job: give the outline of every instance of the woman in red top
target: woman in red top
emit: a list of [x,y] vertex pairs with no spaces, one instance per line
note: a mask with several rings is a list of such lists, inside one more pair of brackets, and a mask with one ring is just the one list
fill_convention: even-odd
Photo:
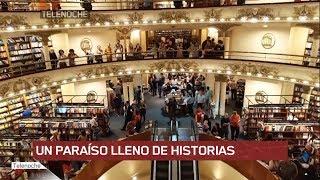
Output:
[[134,123],[135,121],[136,132],[139,132],[141,128],[141,116],[139,111],[136,111],[134,116],[133,119]]
[[197,109],[195,113],[195,121],[198,123],[202,123],[203,122],[205,113],[202,109],[201,105],[198,105]]
[[235,110],[230,118],[230,124],[231,134],[231,138],[232,140],[236,140],[237,139],[239,135],[240,125],[240,117]]

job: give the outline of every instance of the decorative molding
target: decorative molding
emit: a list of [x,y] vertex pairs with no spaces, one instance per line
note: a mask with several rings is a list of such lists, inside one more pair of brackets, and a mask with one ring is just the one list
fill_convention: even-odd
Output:
[[113,23],[112,16],[113,15],[105,14],[90,14],[90,17],[87,19],[83,19],[81,22],[81,24],[84,24],[89,23],[94,24],[98,23],[103,24],[107,22]]
[[169,61],[166,61],[156,62],[149,65],[149,68],[153,70],[161,70],[161,71],[166,69],[168,70],[177,69],[175,70],[186,69],[184,70],[192,69],[196,69],[200,66],[194,61],[185,61],[177,60],[179,61],[173,60]]
[[135,13],[129,14],[128,15],[128,19],[131,20],[129,21],[133,23],[134,22],[142,22],[143,18],[143,13],[133,12]]
[[229,23],[220,23],[222,24],[218,24],[214,25],[218,30],[222,32],[226,32],[230,30],[232,28],[238,26],[242,25],[241,24]]
[[125,70],[125,66],[121,65],[114,64],[116,65],[103,65],[96,67],[88,68],[81,70],[80,71],[80,72],[75,75],[79,77],[80,77],[84,76],[89,77],[93,75],[107,74],[114,73],[116,76],[116,74]]
[[18,92],[24,89],[30,89],[31,87],[30,83],[26,80],[24,79],[18,79],[17,81],[13,82],[12,88],[14,92]]
[[204,15],[206,20],[213,19],[218,20],[216,19],[220,19],[222,12],[222,10],[220,9],[210,9],[212,10],[204,11],[205,15]]
[[218,74],[216,75],[215,76],[215,81],[223,82],[227,82],[228,81],[228,77],[226,75]]
[[174,21],[189,20],[191,19],[187,16],[187,12],[183,11],[163,11],[165,12],[160,12],[159,15],[159,19],[157,20],[161,21],[166,20],[164,21],[170,22],[174,20]]
[[53,19],[46,19],[46,24],[47,22],[48,26],[53,27],[55,25],[57,25],[62,26],[64,23],[64,18],[55,18]]
[[260,19],[264,17],[274,18],[272,17],[274,17],[273,12],[274,11],[270,8],[243,8],[238,10],[238,14],[237,18],[240,19],[243,17],[252,18],[256,18]]
[[54,34],[60,33],[62,31],[55,30],[51,30],[49,31],[44,31],[30,32],[26,34],[31,35],[32,35],[41,37],[42,39],[42,41],[44,45],[48,45],[49,39],[50,36]]
[[11,26],[15,27],[20,26],[25,26],[29,27],[30,25],[26,22],[26,18],[22,16],[12,15],[8,15],[4,16],[0,16],[0,27],[4,27]]
[[279,72],[278,68],[265,66],[261,65],[254,65],[250,63],[246,64],[240,64],[228,65],[224,66],[224,69],[227,70],[231,70],[234,72],[240,72],[245,75],[245,74],[249,72],[253,74],[251,75],[256,75],[259,73],[265,76],[271,75],[276,76],[277,76]]
[[318,7],[316,6],[311,6],[303,5],[305,6],[294,7],[294,11],[293,13],[295,17],[303,16],[312,17],[314,16]]
[[130,27],[118,27],[112,28],[117,31],[117,39],[126,39],[130,38],[130,32],[132,31],[133,27],[129,26]]
[[2,96],[2,97],[7,95],[9,93],[10,89],[10,84],[12,83],[7,83],[0,86],[0,96]]

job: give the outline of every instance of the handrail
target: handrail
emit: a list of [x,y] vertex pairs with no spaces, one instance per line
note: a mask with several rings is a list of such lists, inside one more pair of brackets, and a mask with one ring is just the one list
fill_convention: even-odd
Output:
[[[208,52],[203,58],[198,55],[204,52],[200,49],[195,49],[193,50],[184,50],[180,51],[176,50],[164,51],[158,51],[136,52],[114,53],[108,53],[102,55],[102,62],[98,63],[107,63],[123,61],[153,60],[168,59],[204,59],[227,60],[235,60],[255,62],[271,63],[275,63],[287,65],[292,65],[308,67],[315,68],[320,68],[320,57],[316,57],[296,55],[289,54],[273,53],[252,52],[236,51],[212,51]],[[27,64],[17,65],[11,65],[7,67],[0,68],[1,75],[0,80],[4,80],[25,75],[52,70],[67,68],[77,66],[97,64],[96,55],[90,55],[88,56],[80,56],[74,58],[74,64],[68,65],[70,59],[66,58],[62,59],[33,62]],[[177,56],[178,52],[183,56]]]
[[[292,101],[290,101],[285,97],[293,97],[293,95],[263,95],[264,97],[279,97],[279,103],[275,103],[270,101],[269,98],[267,98],[267,101],[263,103],[260,103],[261,105],[276,104],[281,104],[285,105],[292,104]],[[246,95],[245,97],[248,101],[248,107],[258,104],[260,104],[257,102],[255,103],[251,101],[252,97],[254,100],[256,97],[256,95]],[[309,104],[309,101],[308,100],[303,98],[302,96],[301,99],[301,103],[295,103],[295,105],[298,105],[305,106]],[[285,102],[281,102],[281,99],[285,100],[283,101]]]
[[[300,2],[293,2],[293,0],[289,0],[286,2],[274,3],[270,3],[242,4],[238,4],[237,1],[232,3],[226,3],[222,4],[204,0],[184,0],[184,3],[180,4],[175,4],[173,0],[118,0],[120,1],[113,0],[109,1],[105,0],[88,0],[87,3],[91,4],[92,7],[87,7],[87,10],[128,10],[135,9],[133,10],[142,9],[161,9],[184,8],[193,8],[210,7],[233,6],[256,5],[283,4],[296,4],[310,2],[318,2],[312,0]],[[23,11],[29,11],[54,10],[59,10],[59,5],[62,10],[68,9],[77,10],[83,10],[84,6],[80,4],[83,3],[76,0],[47,0],[44,2],[40,0],[32,0],[28,1],[22,0],[2,0],[2,2],[6,2],[8,4],[3,4],[4,8],[0,9],[0,11],[12,11],[16,12]],[[14,6],[18,3],[20,3],[20,6]]]

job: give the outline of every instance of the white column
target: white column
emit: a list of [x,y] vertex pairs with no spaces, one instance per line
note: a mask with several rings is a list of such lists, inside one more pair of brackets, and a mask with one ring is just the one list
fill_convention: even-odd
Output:
[[[223,42],[224,40],[225,51],[230,51],[230,37],[224,37],[224,39]],[[225,52],[224,55],[226,59],[229,58],[229,52]]]
[[222,117],[225,113],[225,109],[226,97],[226,92],[227,82],[221,82],[220,85],[220,104],[219,113]]
[[129,85],[128,84],[129,90],[129,94],[128,92],[129,96],[129,99],[130,103],[133,103],[134,99],[134,84],[132,83],[128,83]]
[[142,100],[144,100],[143,91],[143,85],[142,74],[137,74],[133,76],[133,78],[134,88],[138,88],[136,87],[140,86],[142,91],[140,92],[142,92],[141,96]]
[[129,93],[129,89],[128,86],[129,88],[129,83],[125,83],[121,84],[123,85],[123,96],[124,102],[129,101],[129,94],[128,91]]
[[[210,91],[211,89],[214,94],[215,89],[214,91],[215,83],[214,78],[214,74],[207,74],[205,82],[207,87],[208,86],[210,89]],[[211,100],[212,101],[214,101],[215,100],[213,96]]]
[[51,69],[51,64],[49,55],[50,47],[49,49],[48,44],[44,43],[43,46],[43,55],[44,59],[41,61],[45,61],[46,70],[47,69]]
[[220,89],[220,83],[219,81],[215,81],[214,86],[214,93],[215,109],[215,115],[218,115],[219,109]]

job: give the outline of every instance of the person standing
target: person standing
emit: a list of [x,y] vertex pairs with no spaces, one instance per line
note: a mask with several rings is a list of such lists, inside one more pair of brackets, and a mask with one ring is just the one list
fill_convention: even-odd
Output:
[[175,120],[176,116],[175,118],[176,114],[175,116],[176,113],[177,105],[176,99],[173,97],[169,99],[168,105],[168,109],[169,119],[170,119],[168,123],[169,125],[170,123],[170,122]]
[[77,56],[79,55],[75,54],[74,49],[69,49],[68,60],[69,58],[69,66],[75,66],[75,58],[79,57]]
[[138,86],[135,92],[134,96],[134,100],[136,100],[139,105],[142,99],[142,93],[141,86]]
[[97,46],[97,50],[96,54],[95,59],[97,62],[98,63],[102,63],[103,61],[103,56],[102,58],[103,54],[103,51],[100,45]]
[[237,94],[237,85],[235,81],[233,79],[230,83],[231,96],[231,100],[236,100]]
[[164,73],[161,73],[158,81],[158,88],[159,98],[161,98],[162,94],[162,89],[165,82],[165,78],[163,74]]
[[239,135],[240,127],[240,117],[237,113],[235,110],[230,118],[230,123],[231,135],[231,139],[233,140],[237,140]]
[[54,50],[55,49],[50,49],[49,53],[49,57],[51,62],[51,67],[52,69],[56,69],[58,64],[58,58]]
[[125,121],[123,126],[121,130],[124,130],[122,131],[126,130],[127,124],[132,120],[133,116],[133,109],[129,102],[130,101],[126,101],[124,108],[125,112]]
[[152,95],[155,96],[157,95],[157,79],[156,75],[153,75],[152,80]]
[[107,48],[105,49],[105,53],[107,56],[107,62],[112,62],[112,49],[110,43],[109,43]]
[[142,122],[143,123],[144,123],[146,119],[146,105],[144,101],[141,101],[140,105],[141,103],[140,108],[140,112],[142,119],[141,118]]
[[123,60],[123,47],[120,43],[120,40],[118,40],[115,46],[115,54],[117,61],[119,61]]
[[225,114],[221,119],[222,135],[221,137],[227,139],[228,139],[229,131],[229,126],[230,122],[228,113],[225,113]]

